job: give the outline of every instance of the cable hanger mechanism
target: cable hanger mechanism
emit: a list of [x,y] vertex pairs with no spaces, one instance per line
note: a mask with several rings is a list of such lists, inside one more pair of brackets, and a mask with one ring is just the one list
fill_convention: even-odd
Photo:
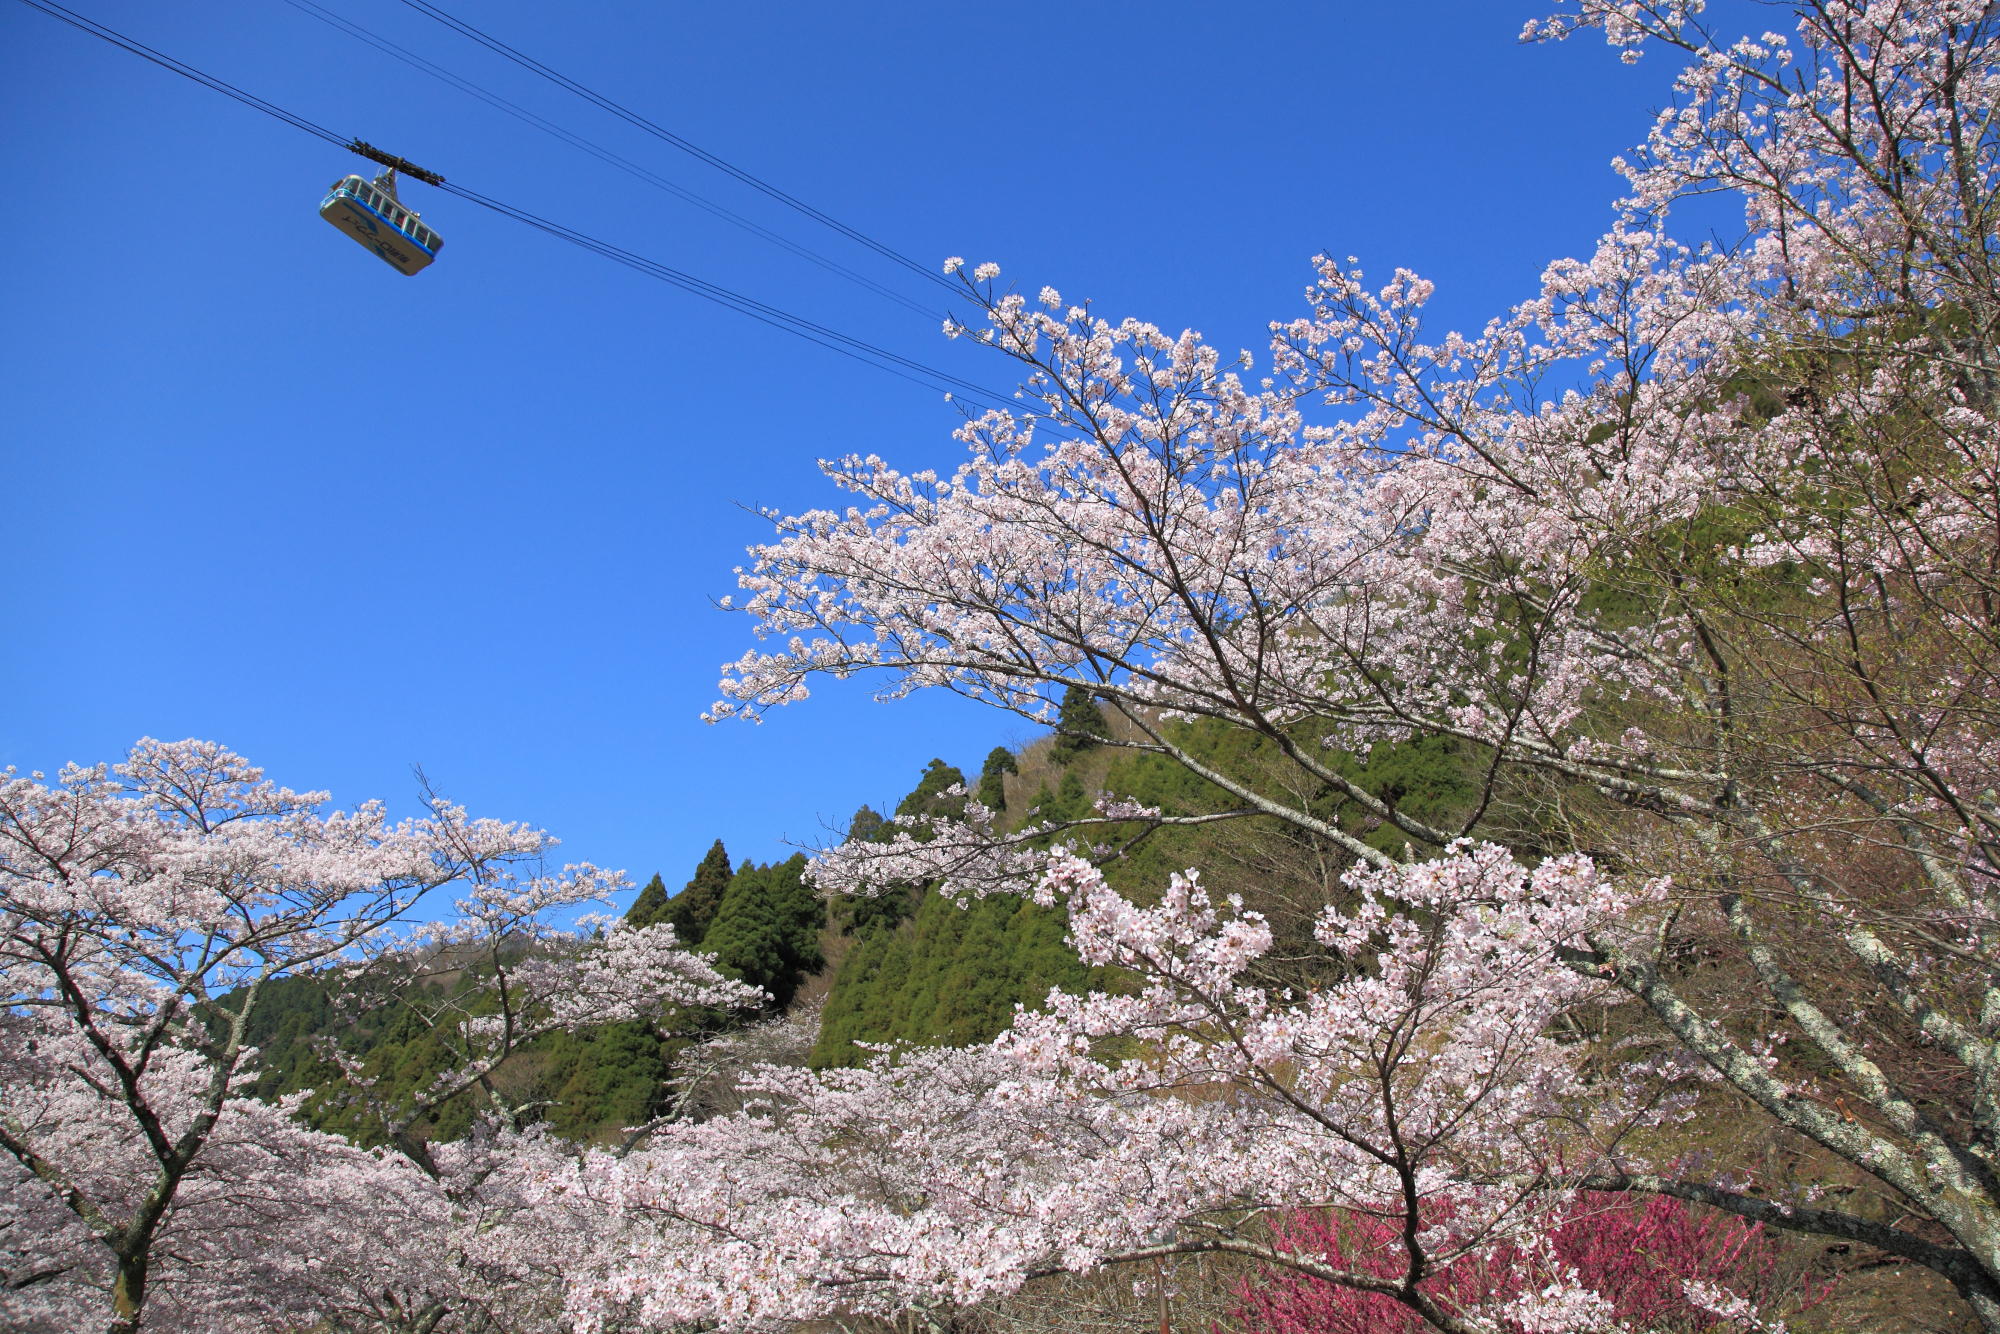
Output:
[[445,185],[445,177],[418,166],[401,157],[386,152],[356,138],[346,145],[349,151],[402,174],[434,186]]

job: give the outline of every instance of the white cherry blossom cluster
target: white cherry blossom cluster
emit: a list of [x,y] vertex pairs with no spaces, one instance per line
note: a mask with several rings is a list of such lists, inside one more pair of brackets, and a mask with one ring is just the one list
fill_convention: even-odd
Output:
[[[839,1315],[887,1315],[922,1299],[966,1303],[1013,1290],[1038,1272],[1086,1268],[1158,1248],[1221,1249],[1252,1244],[1228,1223],[1288,1199],[1315,1199],[1418,1220],[1410,1273],[1481,1248],[1528,1243],[1563,1192],[1520,1183],[1525,1169],[1556,1173],[1556,1127],[1629,1128],[1650,1115],[1640,1094],[1591,1084],[1580,1049],[1549,1037],[1554,1017],[1604,996],[1608,985],[1562,966],[1557,950],[1627,916],[1634,898],[1577,857],[1525,871],[1493,847],[1466,847],[1439,861],[1358,876],[1362,907],[1326,918],[1321,934],[1353,955],[1352,976],[1306,997],[1271,991],[1251,980],[1271,937],[1256,915],[1210,901],[1193,876],[1177,877],[1150,908],[1123,900],[1086,861],[1052,853],[1036,895],[1067,907],[1078,954],[1127,971],[1136,986],[1120,994],[1054,995],[990,1045],[956,1050],[908,1050],[856,1071],[767,1070],[751,1083],[763,1099],[735,1116],[662,1128],[640,1152],[598,1155],[548,1188],[563,1200],[590,1199],[620,1230],[572,1293],[573,1311],[589,1327],[706,1322],[747,1329]],[[1603,1305],[1590,1292],[1551,1292],[1533,1302],[1539,1318]]]

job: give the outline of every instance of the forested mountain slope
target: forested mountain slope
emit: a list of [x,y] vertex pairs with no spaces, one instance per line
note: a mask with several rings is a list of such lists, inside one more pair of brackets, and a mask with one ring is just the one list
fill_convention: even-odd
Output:
[[[710,955],[725,973],[766,990],[777,1013],[801,1003],[824,1007],[813,1065],[858,1066],[881,1043],[977,1043],[1007,1027],[1018,1006],[1038,1007],[1052,990],[1109,985],[1068,948],[1064,914],[1008,892],[956,901],[917,881],[868,897],[825,898],[806,881],[804,854],[771,865],[735,864],[719,839],[704,853],[676,893],[655,873],[624,914],[631,926],[671,923],[682,940]],[[1075,691],[1056,734],[1014,752],[996,747],[971,783],[961,769],[934,758],[886,819],[864,805],[851,822],[850,837],[892,834],[896,818],[959,815],[969,797],[993,808],[1003,829],[1085,818],[1097,801],[1120,797],[1183,815],[1227,808],[1225,795],[1157,756],[1129,753],[1117,744],[1120,726]],[[373,1083],[369,1096],[396,1105],[426,1085],[451,1062],[449,1050],[413,1010],[398,1007],[358,1016],[336,1012],[322,983],[304,976],[275,983],[257,1010],[250,1038],[262,1051],[256,1093],[269,1099],[309,1091],[303,1111],[312,1125],[367,1140],[377,1123],[326,1046],[337,1041]],[[603,1140],[661,1113],[673,1096],[677,1059],[703,1033],[721,1032],[759,1016],[715,1013],[670,1035],[642,1023],[618,1023],[546,1035],[510,1059],[496,1075],[511,1097],[536,1104],[550,1128],[565,1136]],[[1303,940],[1310,915],[1328,900],[1351,859],[1283,824],[1227,823],[1148,832],[1114,827],[1095,847],[1115,883],[1141,894],[1174,871],[1200,865],[1220,892],[1239,893]],[[1377,774],[1398,771],[1392,790],[1428,819],[1464,803],[1470,783],[1448,748],[1434,742],[1384,750],[1368,763]],[[1220,763],[1253,764],[1260,745],[1251,735],[1208,724],[1184,727],[1186,745]],[[424,1133],[448,1140],[464,1133],[477,1115],[479,1100],[468,1094],[424,1120]],[[1355,832],[1386,847],[1401,841],[1377,822],[1356,819]],[[1328,814],[1340,819],[1339,801],[1321,793]]]

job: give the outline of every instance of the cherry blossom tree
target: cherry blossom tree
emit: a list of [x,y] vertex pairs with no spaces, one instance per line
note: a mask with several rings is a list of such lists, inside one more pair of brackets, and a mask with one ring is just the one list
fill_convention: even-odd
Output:
[[[1995,280],[1999,20],[1981,0],[1806,0],[1791,34],[1718,36],[1695,0],[1585,0],[1527,35],[1599,32],[1630,59],[1657,48],[1686,58],[1596,252],[1549,265],[1539,292],[1473,335],[1428,329],[1429,282],[1405,270],[1372,284],[1354,261],[1319,260],[1306,315],[1274,325],[1269,369],[1135,319],[1114,323],[1044,287],[1031,302],[982,264],[965,276],[984,321],[955,327],[1023,365],[1025,406],[968,421],[957,471],[905,473],[872,456],[823,465],[855,506],[788,517],[740,577],[744,609],[776,646],[731,663],[712,717],[751,716],[804,697],[814,676],[883,672],[888,696],[939,687],[1046,722],[1064,691],[1085,691],[1122,718],[1121,743],[1172,758],[1229,795],[1235,809],[1191,818],[1119,809],[1092,823],[1259,816],[1283,821],[1352,857],[1370,917],[1324,925],[1328,966],[1361,974],[1306,1000],[1262,994],[1150,954],[1155,938],[1240,946],[1179,886],[1164,891],[1169,919],[1111,933],[1144,993],[1053,1002],[978,1061],[1025,1060],[1047,1106],[1088,1104],[1089,1133],[1023,1125],[1052,1146],[1088,1144],[1062,1171],[1132,1173],[1086,1208],[1054,1218],[1055,1170],[995,1169],[971,1129],[964,1164],[906,1186],[917,1152],[881,1168],[879,1229],[776,1227],[790,1301],[880,1284],[970,1298],[989,1275],[1251,1241],[1187,1230],[1222,1209],[1342,1199],[1404,1232],[1400,1275],[1319,1274],[1402,1302],[1436,1328],[1490,1328],[1498,1313],[1447,1310],[1424,1285],[1442,1253],[1527,1238],[1577,1188],[1655,1193],[1879,1250],[1943,1274],[1989,1329],[2000,1329],[2000,1030],[2000,871],[2000,287]],[[1881,1211],[1647,1161],[1620,1129],[1669,1109],[1687,1067],[1893,1207]],[[819,873],[836,890],[942,874],[968,892],[1008,876],[1066,898],[1080,872],[1036,852],[1050,829],[996,839],[975,803],[966,824],[836,853]],[[1550,1085],[1508,1075],[1510,1058],[1590,998],[1578,986],[1621,993],[1664,1045],[1658,1061],[1586,1073],[1576,1052],[1544,1050]],[[1505,986],[1448,951],[1416,997],[1338,1005],[1321,998],[1393,979],[1428,939],[1499,913],[1530,915],[1542,967]],[[1423,820],[1370,778],[1369,756],[1409,737],[1447,737],[1472,759],[1479,793],[1453,821]],[[1192,717],[1253,730],[1351,820],[1200,757],[1175,724]],[[1524,850],[1572,848],[1508,892],[1493,853],[1458,841],[1526,825]],[[1744,220],[1735,243],[1674,239],[1692,197],[1733,199]],[[769,1133],[818,1106],[837,1125],[846,1084],[833,1079],[774,1102]],[[1437,1018],[1406,1051],[1408,1086],[1373,1052],[1412,1012]],[[1396,829],[1433,867],[1414,870],[1355,832],[1360,821]],[[1465,1223],[1427,1222],[1416,1200],[1448,1183]],[[1283,1198],[1231,1144],[1286,1161]],[[1314,1129],[1289,1156],[1260,1140],[1295,1118]],[[1145,1043],[1123,1064],[1096,1054],[1116,1037]],[[929,1268],[949,1232],[962,1273]],[[1603,1316],[1572,1286],[1572,1326]],[[1425,1152],[1397,1145],[1409,1117]],[[793,1128],[821,1156],[837,1141]]]
[[[1212,903],[1195,878],[1176,878],[1160,905],[1136,908],[1081,859],[1058,854],[1040,884],[1044,901],[1066,903],[1082,957],[1141,979],[1135,992],[1059,997],[985,1047],[914,1051],[856,1072],[769,1068],[751,1083],[763,1100],[734,1116],[661,1127],[643,1152],[595,1155],[572,1177],[551,1177],[550,1199],[590,1198],[621,1231],[579,1275],[571,1296],[579,1317],[648,1326],[709,1321],[756,1328],[835,1313],[889,1315],[913,1303],[976,1303],[1046,1273],[1188,1253],[1224,1252],[1281,1264],[1385,1296],[1453,1334],[1488,1329],[1494,1312],[1437,1300],[1438,1274],[1496,1246],[1535,1247],[1564,1175],[1558,1154],[1582,1132],[1606,1143],[1679,1112],[1682,1102],[1592,1081],[1582,1050],[1551,1035],[1551,1019],[1609,987],[1558,963],[1555,942],[1625,917],[1629,898],[1580,858],[1553,860],[1530,874],[1490,845],[1421,866],[1357,874],[1355,911],[1328,910],[1319,927],[1324,943],[1370,965],[1304,999],[1256,984],[1254,968],[1271,944],[1268,927],[1239,904]],[[1398,1219],[1396,1271],[1337,1267],[1275,1246],[1254,1222],[1263,1211],[1308,1199]],[[1557,1286],[1544,1293],[1508,1292],[1494,1305],[1555,1327],[1582,1327],[1609,1308],[1589,1289]]]
[[[377,1304],[382,1328],[431,1329],[453,1308],[443,1288],[487,1302],[493,1278],[469,1262],[466,1241],[491,1214],[496,1167],[468,1170],[458,1148],[441,1158],[409,1131],[422,1112],[476,1084],[496,1093],[490,1107],[504,1124],[520,1119],[492,1087],[491,1072],[506,1054],[543,1031],[687,1006],[752,1004],[760,997],[675,947],[670,926],[578,939],[546,925],[548,915],[623,888],[622,876],[579,864],[550,875],[539,867],[552,838],[524,826],[479,819],[435,798],[422,818],[392,822],[379,802],[329,814],[324,794],[278,788],[240,757],[213,743],[141,741],[120,765],[66,768],[53,783],[9,772],[0,786],[0,1139],[14,1167],[3,1185],[9,1317],[75,1330],[93,1307],[109,1330],[268,1328],[272,1318],[333,1318],[334,1308],[315,1304],[343,1284]],[[256,1058],[245,1037],[262,991],[278,978],[313,973],[406,988],[444,954],[466,975],[480,950],[491,967],[481,976],[497,999],[451,1030],[462,1058],[412,1107],[391,1108],[383,1129],[402,1154],[370,1153],[295,1122],[293,1110],[245,1097]],[[455,917],[424,924],[415,916],[439,890],[459,885]]]

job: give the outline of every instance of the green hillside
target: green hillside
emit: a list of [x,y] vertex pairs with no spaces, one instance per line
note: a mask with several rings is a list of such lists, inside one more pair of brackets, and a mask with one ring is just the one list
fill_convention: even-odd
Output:
[[[1010,893],[956,900],[923,883],[893,886],[872,897],[823,898],[805,881],[805,856],[767,865],[733,862],[719,839],[695,861],[677,892],[654,873],[625,914],[635,926],[669,922],[683,941],[712,955],[725,972],[767,990],[775,1013],[803,1003],[824,1006],[813,1066],[857,1066],[882,1044],[982,1042],[1007,1027],[1018,1006],[1038,1007],[1052,991],[1116,985],[1079,962],[1066,946],[1064,914]],[[1063,701],[1056,733],[1018,751],[990,750],[972,782],[958,766],[933,758],[891,810],[894,816],[957,816],[968,788],[1006,830],[1091,816],[1096,800],[1115,794],[1181,817],[1231,810],[1231,800],[1177,763],[1116,744],[1133,738],[1079,692]],[[333,1041],[358,1060],[376,1105],[403,1106],[451,1063],[446,1044],[410,1011],[391,1006],[357,1019],[339,1014],[315,978],[276,983],[257,1012],[252,1037],[263,1053],[256,1093],[271,1098],[311,1090],[303,1112],[313,1124],[368,1140],[379,1120],[330,1058]],[[1271,966],[1307,957],[1311,918],[1335,895],[1348,858],[1289,825],[1258,818],[1143,831],[1139,825],[1098,826],[1088,848],[1122,892],[1142,899],[1183,869],[1199,865],[1212,892],[1237,895],[1272,919],[1281,940]],[[647,1024],[625,1023],[543,1037],[508,1060],[495,1084],[566,1137],[604,1140],[665,1110],[679,1055],[694,1041],[761,1016],[715,1013],[694,1017],[693,1036],[669,1037]],[[1447,743],[1428,741],[1337,760],[1367,775],[1373,787],[1429,819],[1460,814],[1474,789],[1464,762]],[[1281,767],[1270,740],[1208,722],[1176,727],[1175,742],[1206,763],[1236,773]],[[1307,794],[1317,813],[1388,849],[1390,832],[1323,793]],[[420,1123],[421,1134],[446,1138],[464,1133],[479,1109],[469,1093]],[[852,838],[884,838],[900,828],[864,804],[849,825]],[[434,981],[424,996],[473,979]]]

